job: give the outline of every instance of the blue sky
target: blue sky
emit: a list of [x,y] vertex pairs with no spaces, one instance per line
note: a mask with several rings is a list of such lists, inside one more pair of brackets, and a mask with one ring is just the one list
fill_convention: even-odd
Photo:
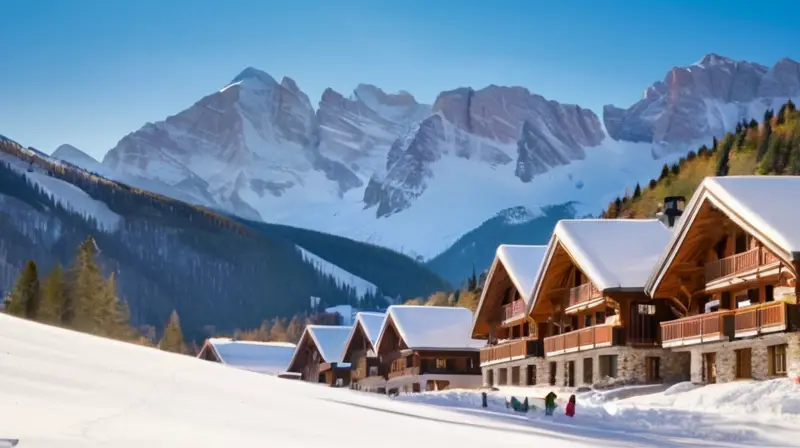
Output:
[[255,0],[251,1],[161,0],[1,0],[0,5],[0,133],[50,153],[60,143],[70,143],[99,158],[122,137],[147,122],[160,120],[185,108],[225,84],[246,66],[255,66],[277,77],[292,76],[315,104],[327,86],[347,94],[360,82],[372,83],[388,91],[407,90],[423,102],[432,102],[440,91],[462,86],[521,85],[550,99],[589,107],[599,114],[605,103],[628,107],[649,84],[662,79],[671,66],[692,64],[709,52],[770,65],[782,57],[800,58],[800,2],[645,0],[640,1],[446,0]]

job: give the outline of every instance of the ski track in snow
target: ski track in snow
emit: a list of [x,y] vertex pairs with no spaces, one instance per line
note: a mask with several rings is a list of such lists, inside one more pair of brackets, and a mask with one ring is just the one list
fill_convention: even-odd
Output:
[[336,448],[379,444],[384,447],[433,446],[483,447],[500,445],[514,447],[546,446],[564,448],[613,447],[617,448],[684,447],[758,447],[798,446],[796,422],[707,413],[633,408],[623,413],[595,413],[590,406],[579,405],[574,420],[557,414],[552,420],[536,414],[517,415],[506,410],[501,396],[493,395],[488,410],[481,409],[476,391],[449,391],[394,398],[277,378],[141,346],[118,342],[0,315],[0,432],[0,438],[19,438],[19,446],[28,448],[179,447],[327,446]]
[[362,298],[369,293],[375,294],[377,290],[377,286],[353,274],[297,245],[296,247],[301,253],[305,261],[313,265],[320,271],[325,274],[329,275],[336,279],[337,283],[341,286],[349,286],[354,288],[358,298]]

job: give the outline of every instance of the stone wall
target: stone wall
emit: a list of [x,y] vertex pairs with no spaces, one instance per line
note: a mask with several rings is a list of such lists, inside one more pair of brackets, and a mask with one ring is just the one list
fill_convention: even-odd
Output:
[[[547,360],[557,362],[556,385],[561,386],[566,386],[570,363],[573,361],[575,386],[584,386],[614,384],[618,383],[627,384],[642,384],[647,383],[646,359],[650,357],[659,358],[659,372],[662,381],[666,383],[675,383],[689,380],[690,353],[673,352],[660,348],[638,348],[623,346],[619,346],[555,356]],[[606,377],[601,371],[601,359],[606,356],[617,356],[617,368],[616,375],[612,378]],[[584,375],[584,362],[586,358],[591,359],[591,375]]]
[[[533,357],[523,359],[494,364],[488,366],[482,367],[482,382],[484,387],[493,387],[505,385],[511,385],[512,375],[512,368],[519,367],[520,372],[519,379],[519,385],[529,385],[528,370],[528,366],[532,365],[536,367],[535,372],[536,376],[535,381],[535,385],[544,385],[549,384],[549,363],[542,358]],[[504,376],[508,380],[506,384],[500,384],[500,378]]]
[[736,380],[736,351],[747,348],[751,349],[751,373],[752,379],[763,380],[771,378],[769,371],[769,347],[774,345],[787,344],[787,353],[786,357],[788,377],[793,378],[800,376],[800,333],[779,333],[756,338],[694,346],[689,349],[691,360],[691,382],[699,384],[708,380],[704,378],[704,355],[708,353],[715,353],[716,383],[723,383]]

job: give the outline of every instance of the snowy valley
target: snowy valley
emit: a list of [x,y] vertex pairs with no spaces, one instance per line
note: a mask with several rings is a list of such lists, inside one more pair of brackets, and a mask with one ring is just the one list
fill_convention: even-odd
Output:
[[[219,89],[188,108],[157,123],[150,123],[122,138],[100,163],[72,147],[60,147],[54,156],[121,182],[249,219],[316,230],[387,247],[428,262],[452,282],[460,282],[473,266],[483,270],[491,261],[491,250],[479,249],[497,244],[491,236],[525,224],[537,234],[547,234],[553,227],[542,207],[561,207],[574,217],[595,214],[636,182],[644,183],[664,165],[731,129],[744,118],[758,118],[800,91],[800,64],[787,58],[770,67],[709,54],[693,65],[672,68],[665,77],[645,90],[642,100],[627,109],[606,105],[601,119],[591,110],[546,99],[521,87],[489,86],[481,89],[461,88],[442,92],[431,105],[421,104],[408,92],[389,94],[372,85],[360,84],[349,97],[328,88],[316,106],[290,77],[279,81],[262,71],[249,67]],[[519,243],[540,243],[544,240],[523,238]]]
[[[1,439],[16,439],[20,447],[43,448],[101,447],[169,447],[286,445],[343,447],[373,443],[378,437],[387,448],[446,443],[466,447],[482,447],[499,442],[511,447],[541,445],[571,448],[606,447],[777,447],[800,446],[796,436],[800,390],[786,379],[761,382],[740,382],[694,388],[678,385],[664,392],[619,399],[599,393],[580,394],[575,418],[566,418],[562,412],[549,419],[539,413],[517,414],[504,407],[504,397],[521,394],[513,389],[491,393],[487,410],[481,408],[478,392],[458,390],[409,395],[394,398],[281,379],[184,356],[74,332],[0,315],[0,401]],[[524,393],[542,396],[546,390],[528,388]],[[343,428],[361,428],[341,436]],[[385,437],[402,429],[403,437]]]

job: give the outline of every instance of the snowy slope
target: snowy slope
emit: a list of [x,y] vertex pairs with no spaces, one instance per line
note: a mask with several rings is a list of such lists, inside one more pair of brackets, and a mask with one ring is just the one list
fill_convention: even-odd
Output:
[[[495,398],[488,413],[479,411],[474,393],[466,400],[442,400],[419,404],[341,389],[333,389],[229,368],[223,365],[59,329],[0,315],[0,422],[0,438],[18,438],[20,448],[167,447],[171,448],[281,446],[346,448],[355,445],[372,446],[377,439],[386,448],[447,444],[462,447],[495,446],[500,439],[505,447],[546,446],[564,448],[612,447],[629,448],[712,446],[719,447],[774,446],[780,427],[776,425],[771,438],[734,437],[705,440],[710,431],[729,436],[737,431],[750,436],[759,427],[757,422],[744,427],[724,424],[736,422],[701,414],[657,413],[631,410],[622,418],[607,413],[605,417],[583,416],[581,406],[574,421],[558,415],[552,421],[533,415],[526,417],[509,414]],[[696,427],[687,438],[671,430],[675,427]],[[438,396],[424,393],[419,399]],[[400,431],[403,437],[387,437]],[[791,438],[783,446],[797,444]],[[658,427],[667,421],[672,427]]]
[[49,176],[37,166],[33,167],[34,172],[27,172],[28,166],[20,160],[0,152],[0,162],[6,162],[14,169],[25,174],[30,179],[37,184],[46,192],[65,207],[86,217],[91,217],[95,219],[100,229],[109,232],[115,231],[123,218],[110,210],[106,204],[92,198],[85,192],[79,188],[65,181]]
[[296,246],[301,253],[304,260],[313,265],[321,272],[329,275],[336,279],[337,285],[344,286],[354,287],[357,297],[363,297],[367,294],[375,294],[377,291],[377,286],[333,264],[318,256],[299,246]]

